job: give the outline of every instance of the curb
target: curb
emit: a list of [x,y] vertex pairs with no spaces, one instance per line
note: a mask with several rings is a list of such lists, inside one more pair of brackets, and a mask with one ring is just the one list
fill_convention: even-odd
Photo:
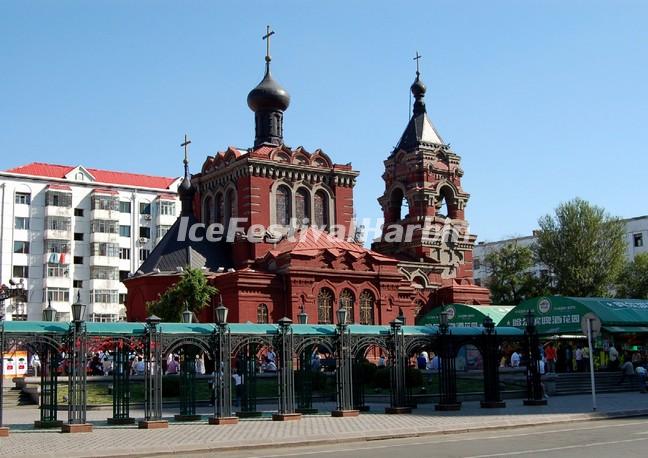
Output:
[[421,428],[420,430],[404,432],[396,432],[385,434],[377,433],[373,434],[361,433],[344,437],[333,438],[329,437],[315,437],[311,439],[301,439],[281,441],[269,441],[260,443],[223,445],[218,446],[210,445],[177,447],[171,450],[167,448],[157,450],[151,449],[140,452],[131,450],[126,452],[110,453],[103,454],[94,452],[90,456],[102,458],[146,457],[161,456],[169,456],[186,453],[210,453],[275,448],[281,448],[362,442],[370,442],[383,440],[400,439],[440,435],[447,435],[474,432],[492,431],[506,429],[515,429],[550,424],[562,424],[583,421],[593,421],[644,416],[648,416],[648,409],[585,413],[574,414],[564,419],[536,420],[529,422],[510,425],[503,424],[490,426],[467,427],[451,428],[442,430]]

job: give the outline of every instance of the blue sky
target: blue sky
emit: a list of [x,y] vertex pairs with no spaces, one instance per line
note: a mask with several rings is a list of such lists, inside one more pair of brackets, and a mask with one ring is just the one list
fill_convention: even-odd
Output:
[[0,168],[38,161],[175,176],[181,174],[181,138],[186,131],[192,139],[192,170],[197,172],[204,158],[231,145],[249,147],[253,140],[253,116],[246,104],[246,95],[262,78],[264,47],[261,37],[269,23],[276,32],[272,45],[273,74],[290,93],[293,101],[285,116],[285,138],[288,145],[323,149],[337,162],[351,162],[361,174],[354,194],[358,218],[380,216],[377,197],[383,192],[382,163],[402,133],[408,118],[409,90],[415,69],[412,58],[417,49],[422,55],[421,72],[428,89],[426,106],[440,134],[463,159],[464,189],[472,195],[465,213],[480,241],[527,234],[536,226],[538,217],[551,211],[561,202],[579,196],[606,208],[611,214],[626,217],[648,214],[646,189],[648,113],[648,3],[640,1],[347,1],[218,2],[214,1],[13,1],[0,3]]

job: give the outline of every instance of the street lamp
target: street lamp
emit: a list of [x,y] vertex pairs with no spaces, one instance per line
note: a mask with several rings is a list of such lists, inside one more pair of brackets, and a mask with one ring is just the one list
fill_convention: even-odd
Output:
[[493,332],[494,328],[495,327],[494,322],[491,317],[487,315],[484,319],[483,322],[483,326],[487,333],[487,334],[491,334]]
[[42,315],[43,321],[49,322],[53,322],[55,319],[56,313],[56,309],[52,307],[51,303],[51,299],[48,300],[48,305],[44,310],[43,308]]
[[338,324],[343,326],[346,325],[347,321],[347,316],[348,312],[346,308],[346,307],[343,306],[338,309],[336,313],[337,315]]
[[406,324],[406,321],[402,307],[399,307],[399,313],[397,317],[401,322],[403,326],[404,325]]
[[307,324],[308,322],[308,316],[304,309],[304,304],[302,303],[300,307],[300,312],[298,315],[298,323],[301,324]]
[[228,310],[228,308],[224,306],[222,302],[216,307],[215,311],[216,319],[216,323],[220,325],[224,325],[227,324]]
[[449,321],[448,312],[444,311],[440,313],[440,318],[439,320],[441,333],[446,333],[449,325]]
[[152,316],[147,317],[145,321],[149,326],[154,328],[155,327],[161,322],[161,318],[155,315],[150,315]]
[[74,323],[81,323],[84,319],[85,314],[86,306],[85,304],[81,303],[80,296],[80,292],[78,292],[76,302],[71,305],[73,320]]
[[185,309],[182,313],[182,322],[185,323],[191,323],[193,318],[193,314],[189,309],[189,307],[188,302],[185,302]]

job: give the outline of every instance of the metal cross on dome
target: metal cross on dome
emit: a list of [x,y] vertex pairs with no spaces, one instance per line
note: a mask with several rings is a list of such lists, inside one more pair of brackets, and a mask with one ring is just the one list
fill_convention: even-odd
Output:
[[191,144],[191,139],[190,141],[187,134],[185,134],[184,137],[184,141],[180,146],[184,148],[184,164],[187,165],[188,163],[188,145]]
[[261,38],[266,41],[266,58],[265,56],[266,63],[270,63],[271,59],[270,52],[270,37],[275,34],[275,32],[270,30],[270,26],[268,24],[267,27],[266,34]]
[[418,76],[420,75],[419,66],[419,61],[422,56],[417,51],[416,53],[416,57],[415,57],[412,59],[416,61],[416,75]]

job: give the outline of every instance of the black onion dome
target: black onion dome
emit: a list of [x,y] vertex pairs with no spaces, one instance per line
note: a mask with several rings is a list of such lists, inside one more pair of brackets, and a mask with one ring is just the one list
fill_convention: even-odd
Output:
[[193,191],[191,181],[189,177],[185,176],[182,181],[179,187],[178,188],[178,193],[181,195],[192,192]]
[[288,107],[290,103],[290,96],[286,90],[278,83],[273,79],[271,74],[268,69],[263,79],[248,95],[247,100],[248,105],[252,111],[285,111]]
[[417,75],[416,79],[413,84],[412,83],[411,90],[412,94],[416,97],[421,97],[425,95],[426,91],[426,87],[422,81],[420,79],[418,75]]

